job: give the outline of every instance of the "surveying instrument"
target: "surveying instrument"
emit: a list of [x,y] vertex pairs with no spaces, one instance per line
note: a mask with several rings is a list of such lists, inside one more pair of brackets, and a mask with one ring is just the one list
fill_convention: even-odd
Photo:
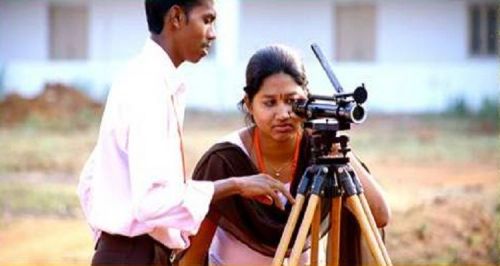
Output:
[[[345,93],[330,68],[326,59],[317,44],[312,44],[311,47],[337,93],[332,96],[310,95],[307,100],[297,101],[293,106],[293,111],[301,117],[305,118],[304,128],[311,130],[311,163],[306,169],[298,186],[296,198],[279,243],[272,265],[277,266],[282,265],[300,214],[307,198],[307,206],[290,254],[288,265],[293,266],[298,265],[310,228],[311,230],[311,266],[318,266],[318,254],[320,234],[321,213],[320,209],[321,200],[331,200],[331,207],[329,213],[330,228],[328,232],[328,240],[326,256],[326,265],[339,265],[340,229],[342,198],[345,197],[345,205],[351,211],[358,223],[369,250],[376,264],[380,266],[393,266],[377,228],[359,179],[349,164],[347,154],[350,150],[348,136],[337,136],[338,131],[350,129],[350,123],[362,123],[366,117],[365,109],[360,105],[367,100],[367,92],[363,84],[355,89],[352,93]],[[330,156],[332,145],[338,146],[339,155],[334,157]]]

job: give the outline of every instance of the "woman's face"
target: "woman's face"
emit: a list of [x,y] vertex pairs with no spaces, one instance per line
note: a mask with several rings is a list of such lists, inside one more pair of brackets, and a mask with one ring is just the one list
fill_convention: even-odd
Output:
[[296,115],[292,111],[292,104],[296,99],[306,99],[306,93],[303,88],[298,85],[290,75],[283,73],[277,73],[265,78],[258,92],[254,97],[252,102],[247,104],[248,109],[253,117],[256,125],[260,130],[263,137],[271,138],[276,141],[286,141],[295,137],[297,131],[301,129],[301,118]]

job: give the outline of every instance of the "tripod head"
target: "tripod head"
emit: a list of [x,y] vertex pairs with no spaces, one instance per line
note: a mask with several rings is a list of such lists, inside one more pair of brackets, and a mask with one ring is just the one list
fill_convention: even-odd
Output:
[[365,102],[367,98],[367,92],[363,84],[356,88],[353,93],[343,93],[331,96],[314,95],[310,95],[307,100],[299,100],[294,103],[293,109],[296,114],[308,120],[312,120],[324,118],[333,118],[337,120],[339,125],[340,130],[350,129],[350,123],[354,123],[358,124],[363,122],[367,116],[364,108],[361,104]]
[[[315,95],[311,95],[305,100],[298,100],[293,104],[292,109],[297,115],[305,119],[304,127],[311,130],[311,142],[312,146],[311,151],[312,154],[311,159],[313,164],[347,164],[349,161],[346,155],[350,150],[348,147],[349,138],[346,136],[337,136],[337,132],[350,129],[352,123],[357,124],[362,123],[366,118],[366,112],[362,104],[367,101],[368,93],[363,83],[351,93],[345,93],[342,87],[335,76],[321,50],[317,44],[312,44],[311,47],[337,93],[331,96]],[[340,147],[339,152],[343,155],[338,158],[332,158],[329,156],[331,152],[332,146],[338,144]]]

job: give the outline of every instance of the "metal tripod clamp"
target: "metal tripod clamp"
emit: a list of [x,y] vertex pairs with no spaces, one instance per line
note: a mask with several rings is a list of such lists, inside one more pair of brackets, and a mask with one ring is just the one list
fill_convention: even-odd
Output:
[[324,187],[325,181],[325,177],[327,176],[328,172],[328,168],[324,166],[317,166],[316,173],[316,174],[313,178],[313,182],[311,186],[311,194],[317,195],[321,195],[322,192]]
[[358,194],[358,190],[351,176],[347,170],[343,167],[338,167],[337,170],[337,174],[339,181],[339,182],[343,188],[346,195],[349,196],[356,195]]

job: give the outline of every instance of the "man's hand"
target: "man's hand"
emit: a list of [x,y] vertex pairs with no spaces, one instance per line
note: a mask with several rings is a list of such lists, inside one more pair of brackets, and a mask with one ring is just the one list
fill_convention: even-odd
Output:
[[239,188],[239,194],[244,197],[254,199],[259,201],[264,204],[273,204],[280,209],[284,210],[284,206],[279,197],[278,193],[282,194],[287,198],[289,202],[293,204],[294,200],[290,193],[284,186],[284,184],[266,174],[256,174],[258,175],[247,176],[236,178]]
[[257,200],[262,203],[270,205],[273,204],[284,211],[284,207],[279,197],[279,193],[283,194],[292,205],[295,202],[289,191],[284,186],[284,184],[266,174],[257,174],[257,175],[234,177],[215,181],[214,184],[215,189],[214,194],[213,201],[217,201],[226,197],[237,194],[243,197]]

